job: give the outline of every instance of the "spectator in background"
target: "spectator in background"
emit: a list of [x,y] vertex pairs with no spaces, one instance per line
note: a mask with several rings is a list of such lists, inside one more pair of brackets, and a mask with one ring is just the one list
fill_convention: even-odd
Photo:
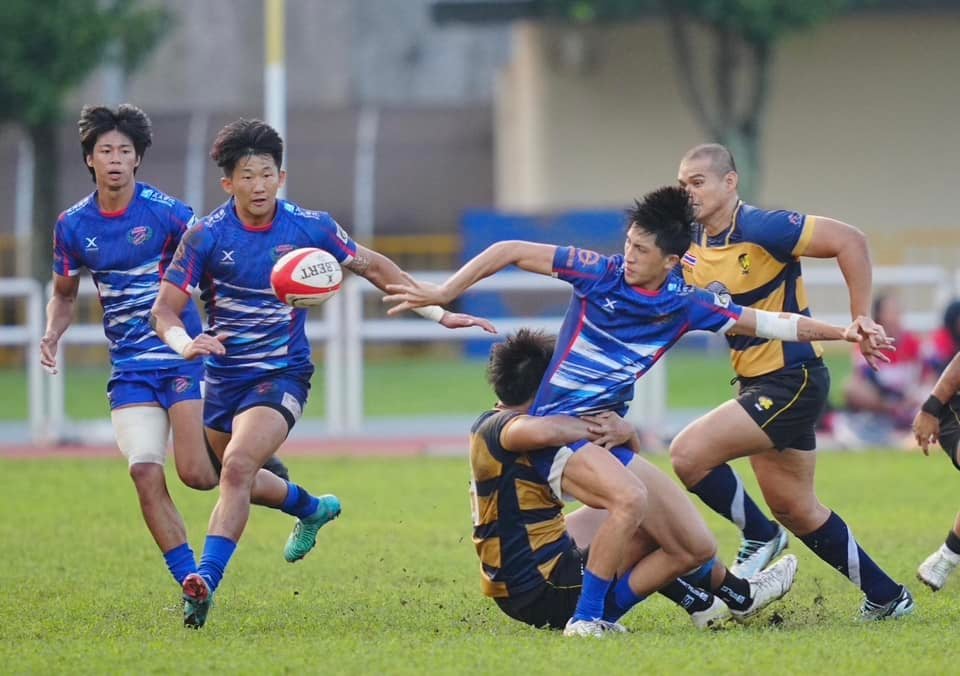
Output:
[[844,389],[845,402],[851,428],[862,443],[874,445],[899,445],[901,434],[909,431],[914,414],[922,399],[919,390],[924,364],[919,336],[904,329],[901,304],[893,293],[881,293],[875,299],[873,305],[873,319],[885,327],[888,334],[896,339],[896,351],[890,354],[890,363],[875,372],[860,354],[856,354],[853,372]]
[[934,381],[943,371],[954,355],[960,352],[960,299],[952,301],[945,309],[942,326],[931,334],[924,342],[922,349],[926,380]]

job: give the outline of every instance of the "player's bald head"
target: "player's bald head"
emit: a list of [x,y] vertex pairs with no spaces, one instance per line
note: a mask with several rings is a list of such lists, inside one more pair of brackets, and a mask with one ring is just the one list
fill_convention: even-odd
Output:
[[709,161],[710,171],[718,176],[723,176],[730,172],[737,172],[735,161],[733,156],[729,149],[720,144],[713,143],[697,145],[688,151],[681,160],[681,164],[704,160]]

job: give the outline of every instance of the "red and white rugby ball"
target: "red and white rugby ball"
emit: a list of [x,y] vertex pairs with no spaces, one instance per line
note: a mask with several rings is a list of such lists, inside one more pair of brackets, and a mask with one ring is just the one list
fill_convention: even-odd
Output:
[[320,305],[330,298],[340,289],[343,275],[340,264],[332,254],[319,248],[300,248],[287,253],[277,260],[271,272],[271,288],[280,301],[301,309]]

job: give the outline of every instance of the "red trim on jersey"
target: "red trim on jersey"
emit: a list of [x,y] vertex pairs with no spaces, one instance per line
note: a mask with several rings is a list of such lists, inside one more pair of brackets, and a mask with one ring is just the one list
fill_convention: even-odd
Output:
[[110,212],[102,210],[98,205],[98,210],[101,216],[108,218],[117,218],[123,216],[128,210],[132,203],[132,199],[131,202],[120,210]]
[[237,216],[238,221],[240,222],[243,229],[249,231],[256,232],[260,232],[268,230],[272,227],[275,218],[265,224],[261,226],[255,226],[249,225],[245,223]]
[[632,290],[643,296],[652,297],[659,296],[662,290],[662,287],[658,289],[651,291],[638,286],[629,285]]

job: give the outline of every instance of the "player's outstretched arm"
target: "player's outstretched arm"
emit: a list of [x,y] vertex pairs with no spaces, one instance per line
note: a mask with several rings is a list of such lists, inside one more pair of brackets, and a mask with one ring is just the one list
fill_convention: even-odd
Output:
[[914,418],[912,429],[918,444],[923,450],[925,455],[929,453],[929,445],[939,442],[940,428],[939,416],[946,405],[960,389],[960,353],[957,353],[949,363],[937,381],[930,395]]
[[877,351],[878,358],[883,361],[889,361],[884,352],[894,350],[894,339],[887,336],[878,328],[874,330],[855,324],[845,328],[793,313],[778,313],[744,307],[741,316],[729,330],[732,334],[758,337],[791,342],[807,342],[823,340],[842,340],[859,344],[868,343]]
[[511,265],[516,265],[524,270],[546,275],[553,274],[553,263],[556,246],[515,240],[494,243],[471,260],[440,286],[417,282],[407,275],[403,283],[388,284],[387,289],[390,293],[383,301],[396,304],[387,311],[391,315],[407,310],[430,305],[444,305],[450,303],[479,281]]
[[610,447],[628,444],[636,432],[631,425],[615,414],[597,414],[604,417],[588,417],[580,418],[562,415],[548,416],[537,416],[523,415],[510,420],[501,432],[500,439],[501,445],[505,450],[519,453],[535,451],[543,448],[563,446],[585,439],[606,447]]
[[53,290],[51,298],[46,307],[47,324],[45,332],[40,341],[41,365],[52,375],[57,373],[56,360],[59,339],[71,324],[75,313],[75,308],[79,285],[79,277],[73,277],[54,274],[53,279]]
[[150,323],[157,335],[172,349],[187,359],[192,359],[213,354],[225,354],[225,348],[219,338],[205,334],[195,337],[189,336],[180,317],[191,297],[188,293],[172,283],[165,280],[161,282],[157,298],[151,310]]
[[[358,245],[355,257],[344,267],[366,279],[382,291],[387,291],[389,287],[399,285],[420,286],[419,282],[401,269],[394,261],[380,253]],[[496,329],[488,320],[461,313],[452,313],[435,304],[428,303],[424,305],[410,308],[425,318],[436,321],[447,328],[464,328],[472,326],[478,326],[489,333],[496,333]]]

